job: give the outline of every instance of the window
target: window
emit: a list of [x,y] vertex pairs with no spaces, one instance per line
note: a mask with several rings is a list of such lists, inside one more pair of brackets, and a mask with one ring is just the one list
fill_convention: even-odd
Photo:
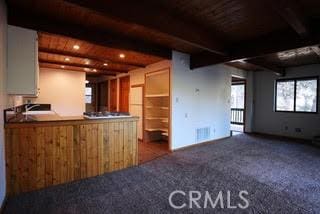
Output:
[[315,113],[317,112],[318,90],[318,77],[312,77],[308,78],[284,79],[276,80],[276,89],[275,98],[276,102],[275,109],[276,111],[285,112],[298,112]]
[[86,87],[85,90],[85,103],[87,104],[91,104],[92,102],[92,88],[90,87]]

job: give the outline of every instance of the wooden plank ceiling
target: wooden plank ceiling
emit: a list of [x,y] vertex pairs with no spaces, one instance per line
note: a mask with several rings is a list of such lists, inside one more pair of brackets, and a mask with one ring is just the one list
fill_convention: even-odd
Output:
[[[114,75],[118,73],[124,73],[137,68],[144,67],[148,65],[162,60],[162,58],[132,51],[118,49],[97,45],[84,41],[63,36],[61,36],[40,32],[38,33],[39,43],[39,61],[40,67],[57,68],[67,70],[72,70],[86,72],[93,75],[101,74],[106,75]],[[120,55],[125,56],[121,59]]]
[[[138,3],[131,0],[111,0],[107,1],[91,0],[53,0],[49,1],[37,0],[7,0],[9,12],[8,20],[10,24],[31,28],[45,33],[44,37],[49,33],[62,35],[82,40],[111,49],[132,51],[136,54],[145,54],[144,61],[128,53],[128,63],[140,63],[144,65],[160,59],[170,58],[172,49],[191,54],[191,69],[214,64],[223,63],[249,70],[255,70],[268,69],[279,73],[283,73],[284,68],[302,64],[319,63],[317,51],[320,40],[320,0],[314,0],[214,0],[160,0],[156,1],[142,0]],[[106,59],[115,60],[108,73],[118,71],[129,65],[116,65],[116,60],[117,51],[111,52]],[[281,57],[284,51],[299,52],[306,47],[311,51],[307,54],[296,54],[291,58]],[[43,53],[40,57],[44,60],[60,60],[54,56]],[[102,70],[101,61],[97,60],[92,64]],[[100,57],[105,54],[94,54],[90,52],[93,57]],[[77,64],[84,59],[74,59]],[[83,52],[78,51],[82,54],[90,54]],[[73,51],[68,49],[62,51]]]

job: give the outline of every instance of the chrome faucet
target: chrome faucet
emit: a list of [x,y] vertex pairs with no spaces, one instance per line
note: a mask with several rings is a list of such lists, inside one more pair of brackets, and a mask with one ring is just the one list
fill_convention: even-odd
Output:
[[41,106],[39,105],[41,104],[37,104],[31,105],[32,104],[29,104],[25,105],[25,114],[27,115],[29,111],[35,107]]

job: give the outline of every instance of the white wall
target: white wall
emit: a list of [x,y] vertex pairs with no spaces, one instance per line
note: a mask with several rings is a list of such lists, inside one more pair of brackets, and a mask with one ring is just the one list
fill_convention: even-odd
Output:
[[0,206],[2,205],[5,195],[6,188],[5,175],[5,160],[4,153],[5,155],[4,148],[4,128],[3,113],[2,113],[4,108],[6,108],[6,83],[5,85],[6,79],[6,64],[7,58],[6,60],[7,50],[7,41],[6,43],[7,26],[6,7],[3,0],[0,0]]
[[38,97],[34,102],[37,103],[44,103],[51,104],[52,109],[62,116],[77,116],[82,115],[85,110],[85,72],[68,71],[56,69],[51,69],[41,68],[39,81],[40,87],[40,93]]
[[196,143],[196,128],[206,127],[210,126],[211,130],[211,135],[209,140],[213,140],[230,136],[230,107],[231,85],[231,74],[240,71],[238,69],[224,65],[220,65],[210,66],[192,70],[189,69],[189,55],[173,51],[172,62],[171,82],[172,94],[172,149],[175,149],[191,145]]
[[[275,80],[280,78],[271,72],[256,72],[254,75],[254,100],[255,105],[254,112],[254,131],[256,132],[300,138],[309,139],[316,135],[320,135],[320,117],[319,113],[317,114],[291,113],[286,113],[274,112],[274,88]],[[320,64],[316,65],[311,65],[291,68],[287,70],[287,74],[285,78],[297,77],[320,76]],[[299,133],[295,132],[295,128],[301,128],[303,132]],[[285,126],[288,126],[288,130],[285,130]],[[318,88],[318,95],[320,92]]]

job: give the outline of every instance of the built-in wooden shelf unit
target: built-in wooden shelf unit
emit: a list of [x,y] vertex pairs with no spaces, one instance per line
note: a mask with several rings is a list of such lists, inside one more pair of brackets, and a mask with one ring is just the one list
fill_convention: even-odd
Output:
[[170,116],[170,68],[157,71],[148,73],[145,75],[145,79],[144,114],[144,139],[146,142],[155,141],[168,141],[168,139],[170,128],[169,126]]

